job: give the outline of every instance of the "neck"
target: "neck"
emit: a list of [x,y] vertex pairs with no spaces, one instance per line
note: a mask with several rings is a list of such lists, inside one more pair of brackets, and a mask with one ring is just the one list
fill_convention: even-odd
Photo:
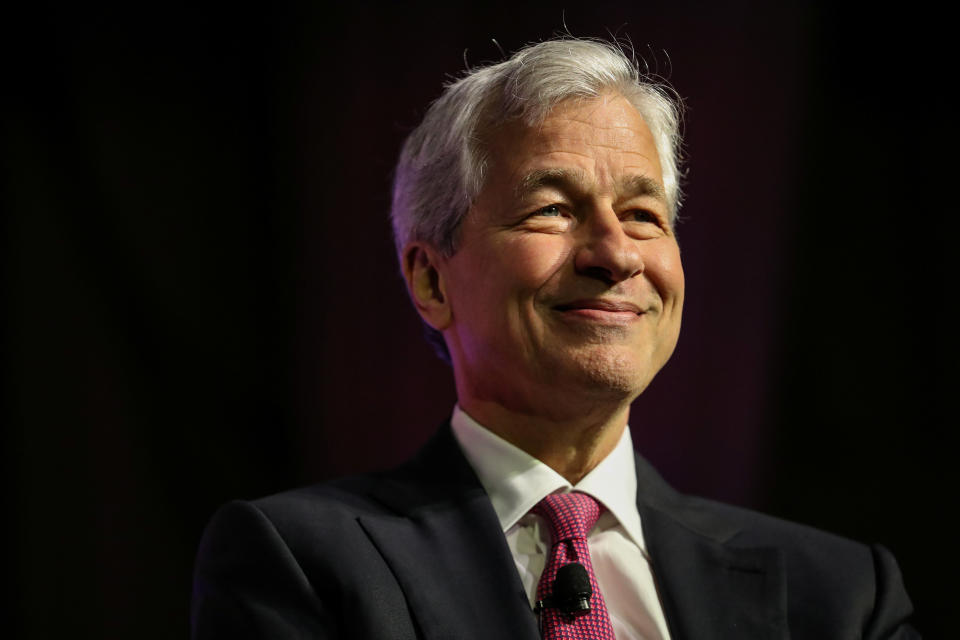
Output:
[[560,418],[547,412],[534,414],[524,411],[516,411],[496,403],[461,397],[459,401],[462,409],[486,428],[536,458],[556,471],[574,486],[604,459],[616,446],[626,427],[629,414],[629,403],[603,407],[594,405],[581,411],[565,413],[575,415],[574,419]]

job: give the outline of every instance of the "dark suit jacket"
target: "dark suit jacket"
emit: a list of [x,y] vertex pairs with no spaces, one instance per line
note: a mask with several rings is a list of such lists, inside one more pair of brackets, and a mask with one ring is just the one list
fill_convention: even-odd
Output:
[[[192,622],[194,639],[226,638],[463,639],[538,639],[537,625],[490,501],[447,426],[411,462],[391,472],[353,477],[248,502],[229,503],[215,515],[202,540],[196,566]],[[881,547],[870,547],[800,525],[675,492],[638,455],[638,509],[668,625],[674,640],[729,638],[831,639],[920,637],[906,621],[912,609],[893,556]]]

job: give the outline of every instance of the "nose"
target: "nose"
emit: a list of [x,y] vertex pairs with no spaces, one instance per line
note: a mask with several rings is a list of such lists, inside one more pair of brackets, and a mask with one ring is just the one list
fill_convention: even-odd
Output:
[[583,235],[577,248],[574,263],[578,273],[601,280],[612,285],[642,274],[645,269],[638,240],[627,235],[621,221],[612,209],[596,212],[581,225],[580,230]]

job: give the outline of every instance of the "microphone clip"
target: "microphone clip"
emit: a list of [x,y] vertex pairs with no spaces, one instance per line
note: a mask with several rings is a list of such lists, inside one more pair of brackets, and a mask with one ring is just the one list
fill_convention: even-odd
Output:
[[563,566],[558,571],[552,587],[551,595],[535,602],[534,613],[539,616],[544,609],[549,608],[557,609],[569,616],[577,616],[586,614],[590,612],[590,599],[592,595],[592,589],[587,571],[582,564],[574,562]]

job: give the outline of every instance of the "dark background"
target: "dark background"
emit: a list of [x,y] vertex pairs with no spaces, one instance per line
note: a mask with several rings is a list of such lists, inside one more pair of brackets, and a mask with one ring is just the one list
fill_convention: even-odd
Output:
[[139,4],[137,9],[8,12],[0,22],[2,63],[3,363],[4,576],[10,590],[3,628],[22,638],[186,637],[192,558],[204,524],[218,504],[397,462],[415,450],[448,414],[455,399],[449,373],[424,343],[395,266],[387,219],[391,168],[400,144],[445,80],[464,66],[501,58],[495,40],[507,51],[567,28],[576,35],[629,37],[652,70],[669,78],[686,101],[687,199],[680,231],[688,285],[684,327],[675,357],[633,407],[634,443],[678,488],[756,508],[891,548],[900,561],[921,628],[930,638],[946,633],[952,586],[954,455],[946,445],[957,348],[951,301],[955,294],[955,108],[948,96],[955,78],[946,18],[915,4],[900,13],[812,4],[719,3],[506,3],[428,8],[356,1],[337,7],[263,3],[257,9]]

